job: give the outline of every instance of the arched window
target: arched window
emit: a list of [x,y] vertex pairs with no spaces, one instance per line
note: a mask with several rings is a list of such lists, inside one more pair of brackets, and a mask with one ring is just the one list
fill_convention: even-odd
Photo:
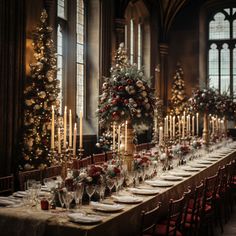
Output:
[[60,98],[61,102],[61,112],[63,106],[67,105],[77,114],[85,108],[83,107],[84,101],[85,67],[85,55],[84,51],[85,43],[85,9],[84,0],[57,0],[57,21],[58,25],[57,34],[57,42],[58,64],[58,69],[57,78],[59,79],[61,88]]
[[209,86],[219,90],[220,94],[225,92],[232,96],[233,96],[233,92],[236,88],[236,25],[236,8],[225,8],[214,13],[210,18],[208,22],[209,23],[208,28],[208,72]]

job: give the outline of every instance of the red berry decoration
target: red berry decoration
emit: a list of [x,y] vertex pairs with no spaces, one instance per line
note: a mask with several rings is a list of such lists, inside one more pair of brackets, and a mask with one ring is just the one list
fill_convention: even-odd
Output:
[[123,91],[124,90],[124,86],[119,86],[118,89],[118,91]]

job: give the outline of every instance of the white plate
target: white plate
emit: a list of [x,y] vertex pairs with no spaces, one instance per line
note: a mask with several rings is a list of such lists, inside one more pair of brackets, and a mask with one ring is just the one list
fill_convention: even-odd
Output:
[[121,210],[124,209],[124,206],[119,204],[108,204],[96,202],[92,202],[90,203],[93,208],[94,209],[99,211],[110,212],[116,212]]
[[0,202],[0,206],[6,206],[13,205],[16,203],[12,201],[7,199],[2,199],[1,197]]
[[126,195],[122,196],[112,196],[115,202],[126,203],[139,203],[143,201],[143,199],[139,197],[132,196]]
[[189,166],[195,168],[204,168],[208,166],[209,165],[197,163],[190,163]]
[[212,161],[208,160],[198,160],[196,163],[198,164],[209,165],[213,163]]
[[162,178],[160,179],[171,181],[179,181],[183,180],[183,178],[179,176],[167,175],[163,175],[159,177]]
[[188,177],[192,175],[191,173],[180,171],[173,171],[168,174],[170,174],[176,176],[184,177]]
[[195,168],[188,166],[185,166],[181,167],[182,170],[190,172],[199,172],[199,168]]
[[14,192],[12,195],[16,197],[21,197],[21,198],[25,196],[27,193],[26,191],[17,191],[19,192]]
[[102,221],[103,219],[102,217],[95,215],[87,215],[79,213],[70,213],[72,214],[68,214],[69,219],[73,222],[79,223],[90,224],[98,223]]
[[159,191],[155,189],[139,188],[129,188],[129,189],[133,194],[148,195],[155,195],[159,193]]
[[174,185],[173,183],[167,181],[157,180],[149,180],[145,181],[146,183],[152,186],[157,187],[170,187]]

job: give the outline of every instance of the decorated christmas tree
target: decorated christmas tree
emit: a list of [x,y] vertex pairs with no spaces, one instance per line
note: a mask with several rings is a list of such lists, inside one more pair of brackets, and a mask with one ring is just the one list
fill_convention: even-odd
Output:
[[111,139],[110,130],[113,123],[120,125],[124,124],[128,120],[133,127],[136,134],[148,129],[153,122],[155,104],[156,100],[153,93],[153,89],[150,88],[150,79],[146,78],[143,69],[139,70],[136,64],[130,64],[125,48],[122,42],[115,54],[113,66],[110,71],[112,76],[105,78],[102,87],[102,93],[99,100],[98,114],[100,127],[104,132],[100,139],[98,146],[100,146],[104,143],[109,144]]
[[24,109],[23,138],[21,150],[22,154],[19,161],[19,169],[45,168],[51,164],[52,158],[50,154],[51,136],[51,128],[52,106],[54,106],[55,120],[56,120],[58,116],[59,100],[57,100],[59,89],[59,82],[56,78],[57,64],[56,52],[52,38],[52,28],[48,26],[47,21],[48,16],[45,10],[43,10],[40,17],[40,22],[33,34],[33,41],[32,46],[33,46],[35,62],[30,64],[31,72],[31,77],[26,78],[24,90]]
[[171,115],[180,115],[186,110],[188,97],[187,96],[185,92],[184,73],[180,63],[177,63],[177,66],[175,74],[173,78],[173,80],[171,92],[171,97],[169,106]]

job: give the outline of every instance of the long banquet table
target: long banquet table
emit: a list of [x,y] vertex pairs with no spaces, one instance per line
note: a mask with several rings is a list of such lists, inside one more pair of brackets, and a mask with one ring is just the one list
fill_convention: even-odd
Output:
[[57,211],[54,212],[44,211],[37,209],[30,209],[21,207],[17,208],[0,208],[0,236],[12,236],[16,235],[19,236],[23,235],[38,236],[80,236],[84,235],[93,236],[101,235],[105,236],[107,235],[111,236],[124,235],[137,235],[140,223],[140,214],[142,210],[147,210],[153,208],[158,202],[162,202],[162,212],[166,211],[169,199],[174,199],[180,197],[187,188],[187,187],[199,184],[201,180],[216,173],[219,167],[227,163],[236,158],[236,150],[233,150],[226,155],[221,157],[204,169],[198,172],[194,172],[191,177],[185,178],[181,181],[177,182],[173,187],[163,188],[157,188],[161,192],[157,195],[147,196],[143,196],[143,202],[138,204],[125,204],[125,208],[121,212],[113,213],[105,215],[102,223],[94,225],[84,225],[70,222],[65,214],[58,213]]

